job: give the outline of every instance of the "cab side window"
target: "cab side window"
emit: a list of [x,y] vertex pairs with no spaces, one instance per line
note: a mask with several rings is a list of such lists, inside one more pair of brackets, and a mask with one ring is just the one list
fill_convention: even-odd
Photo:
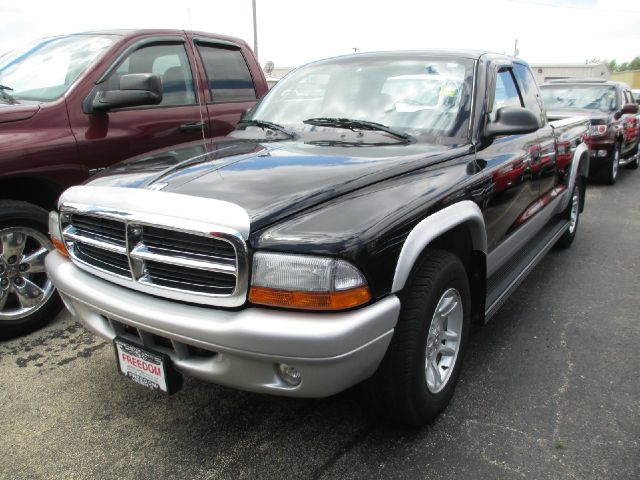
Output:
[[493,108],[491,112],[491,120],[495,120],[496,114],[499,109],[506,106],[511,106],[522,107],[523,103],[514,78],[511,69],[505,68],[499,71],[496,78],[496,83],[494,95],[494,101]]
[[105,89],[118,89],[121,75],[140,73],[152,73],[160,76],[163,87],[163,99],[159,106],[191,105],[196,103],[196,98],[194,84],[190,64],[183,44],[159,44],[143,47],[135,51],[125,58],[107,80],[107,85]]
[[514,67],[513,71],[520,87],[523,97],[525,107],[536,115],[539,119],[539,125],[542,126],[546,123],[546,115],[544,112],[543,103],[534,77],[529,69],[525,65],[514,63]]
[[222,46],[205,45],[201,43],[198,47],[204,65],[208,80],[208,84],[211,94],[214,103],[253,101],[257,98],[253,80],[246,62],[241,52],[238,48]]

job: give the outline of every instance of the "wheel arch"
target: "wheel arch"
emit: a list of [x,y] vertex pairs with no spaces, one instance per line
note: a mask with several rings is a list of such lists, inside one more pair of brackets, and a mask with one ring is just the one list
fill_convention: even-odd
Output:
[[439,211],[422,220],[412,229],[403,245],[396,267],[392,288],[392,292],[396,293],[403,290],[414,268],[429,247],[447,251],[457,256],[462,261],[468,275],[472,299],[472,320],[481,324],[484,320],[486,291],[486,265],[487,243],[485,225],[481,210],[475,203],[469,200],[465,200],[454,204]]
[[[590,163],[589,149],[587,145],[583,142],[576,147],[573,154],[567,187],[567,191],[571,192],[579,177],[581,180],[580,185],[582,196],[580,211],[584,210],[584,200]],[[570,195],[566,195],[558,211],[563,211],[569,205],[570,199]]]
[[52,181],[36,176],[26,176],[24,177],[18,177],[4,178],[0,179],[0,201],[5,200],[13,200],[22,201],[36,205],[47,210],[55,209],[57,200],[64,189]]

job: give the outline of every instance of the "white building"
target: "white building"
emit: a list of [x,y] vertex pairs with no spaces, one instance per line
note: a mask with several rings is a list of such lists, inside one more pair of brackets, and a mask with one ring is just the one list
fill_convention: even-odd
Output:
[[611,76],[611,72],[605,63],[589,63],[585,64],[575,63],[532,63],[530,65],[538,83],[540,84],[548,81],[557,79],[584,78],[600,79],[609,80]]

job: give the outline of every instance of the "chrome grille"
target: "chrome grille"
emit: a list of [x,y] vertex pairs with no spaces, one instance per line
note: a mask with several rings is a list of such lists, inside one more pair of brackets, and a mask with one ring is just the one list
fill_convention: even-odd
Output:
[[130,277],[129,264],[126,252],[126,227],[124,223],[104,218],[81,215],[72,215],[69,219],[69,224],[65,230],[65,239],[72,242],[74,255],[81,261],[87,264],[92,265],[101,270],[124,277]]
[[198,292],[213,294],[230,294],[233,290],[235,286],[235,276],[230,274],[225,274],[191,268],[176,268],[172,265],[153,261],[146,261],[146,273],[147,279],[142,279],[154,284],[172,288],[187,289]]
[[100,241],[104,241],[124,248],[126,243],[125,223],[105,218],[87,216],[73,215],[70,218],[70,224],[75,230],[78,235],[87,236]]
[[129,263],[125,254],[117,254],[77,240],[75,247],[75,253],[78,258],[85,263],[90,264],[109,272],[125,277],[130,276]]
[[174,255],[196,259],[208,259],[216,261],[228,261],[235,262],[235,250],[231,244],[211,238],[180,232],[172,232],[170,237],[165,230],[153,227],[144,227],[142,235],[142,243],[152,252],[168,255]]
[[201,303],[227,305],[217,299],[242,295],[246,293],[246,286],[240,283],[246,279],[246,248],[242,239],[235,236],[218,232],[221,228],[214,229],[202,227],[202,231],[190,231],[178,230],[169,225],[149,224],[132,217],[117,219],[92,213],[67,213],[63,206],[61,218],[63,236],[72,259],[87,270],[101,272],[105,278],[127,280],[130,287],[150,293]]

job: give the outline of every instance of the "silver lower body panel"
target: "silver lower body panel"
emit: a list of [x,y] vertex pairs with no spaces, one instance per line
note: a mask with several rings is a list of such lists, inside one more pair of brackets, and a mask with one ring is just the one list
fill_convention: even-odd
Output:
[[[297,397],[325,397],[342,391],[364,380],[373,374],[386,353],[400,310],[400,301],[394,294],[361,309],[337,313],[298,312],[253,308],[232,311],[175,302],[127,289],[86,273],[56,251],[47,256],[46,263],[48,274],[74,317],[88,329],[104,339],[111,340],[123,332],[123,325],[138,332],[133,340],[168,354],[179,371],[204,380],[244,390]],[[291,387],[279,377],[277,365],[281,363],[296,367],[302,373],[302,383]],[[210,352],[209,356],[193,355],[191,347]],[[157,344],[158,337],[164,341]]]

